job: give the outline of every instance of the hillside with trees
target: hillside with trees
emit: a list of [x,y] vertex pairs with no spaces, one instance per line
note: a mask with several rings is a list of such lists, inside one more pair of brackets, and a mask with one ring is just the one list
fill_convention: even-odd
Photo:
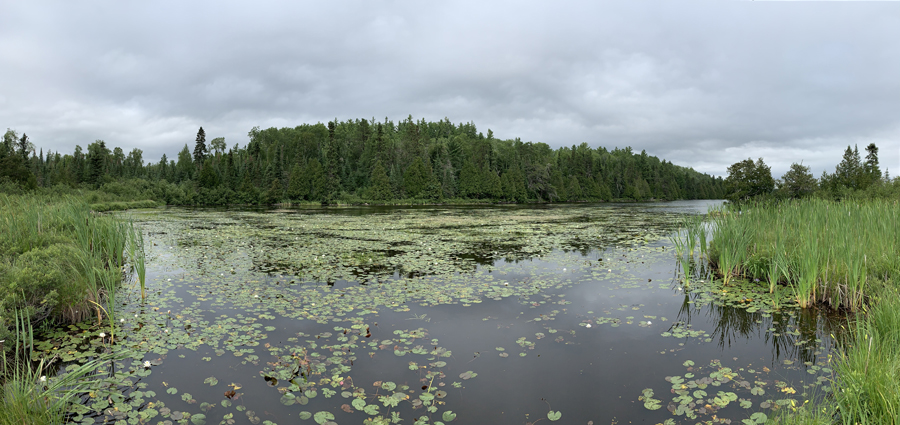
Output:
[[146,161],[140,148],[127,153],[100,140],[66,154],[23,148],[17,132],[8,130],[0,147],[0,161],[14,162],[22,167],[4,167],[8,174],[0,178],[30,187],[92,189],[108,195],[113,200],[152,199],[166,204],[199,205],[301,203],[387,203],[400,200],[417,200],[423,202],[467,201],[488,202],[531,202],[630,201],[722,198],[725,194],[725,181],[632,149],[591,148],[587,143],[554,149],[547,144],[495,138],[490,129],[485,136],[471,123],[454,124],[445,119],[437,122],[415,121],[411,116],[399,123],[361,119],[302,125],[292,128],[251,129],[248,144],[228,147],[222,137],[206,142],[206,133],[201,126],[191,147],[187,142],[173,158],[165,154],[157,161]]

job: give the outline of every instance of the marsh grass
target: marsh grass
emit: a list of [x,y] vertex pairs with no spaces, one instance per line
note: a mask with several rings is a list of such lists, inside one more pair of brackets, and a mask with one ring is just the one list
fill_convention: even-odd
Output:
[[83,393],[93,384],[103,378],[102,374],[94,373],[103,363],[124,357],[124,353],[103,356],[80,365],[72,367],[58,376],[52,376],[55,369],[49,364],[53,361],[43,357],[39,361],[33,362],[33,329],[27,317],[15,310],[14,314],[16,327],[15,340],[10,353],[2,352],[2,366],[3,376],[0,382],[0,425],[54,425],[63,423],[68,406],[75,401],[78,394]]
[[833,400],[838,407],[842,423],[865,424],[900,424],[900,295],[895,288],[885,288],[876,302],[866,308],[851,325],[851,336],[835,363],[837,378]]
[[670,241],[674,244],[676,259],[682,271],[682,282],[686,285],[690,285],[691,281],[697,273],[699,261],[703,259],[708,254],[707,234],[708,230],[705,216],[688,216],[681,219],[679,223],[679,230],[669,236]]
[[146,299],[145,277],[146,275],[144,243],[143,234],[140,230],[135,228],[133,222],[131,222],[128,240],[128,254],[132,269],[136,275],[140,288],[142,301]]
[[900,205],[897,201],[877,200],[841,203],[811,199],[774,204],[755,204],[741,210],[725,207],[712,211],[713,225],[709,256],[710,262],[727,283],[736,276],[752,279],[767,279],[771,293],[777,285],[786,285],[791,289],[801,306],[807,307],[815,303],[828,303],[832,308],[861,309],[877,282],[890,281],[900,276],[900,220]]
[[53,198],[33,195],[13,196],[0,194],[0,340],[10,339],[14,328],[13,310],[33,324],[46,320],[53,322],[79,322],[94,316],[100,321],[105,317],[104,309],[98,307],[113,301],[116,288],[121,281],[127,242],[132,229],[123,221],[111,216],[93,213],[83,200],[72,198]]

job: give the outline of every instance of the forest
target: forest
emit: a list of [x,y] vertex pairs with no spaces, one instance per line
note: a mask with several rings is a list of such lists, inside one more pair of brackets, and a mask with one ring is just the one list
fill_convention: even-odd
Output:
[[91,202],[150,200],[171,205],[210,205],[299,203],[389,203],[405,200],[424,202],[540,202],[631,201],[689,199],[719,199],[725,197],[725,181],[629,148],[593,148],[586,143],[553,149],[546,143],[494,138],[493,131],[479,132],[473,123],[430,122],[410,116],[401,122],[360,119],[301,125],[291,128],[250,129],[248,144],[228,147],[223,137],[208,139],[202,126],[192,144],[188,143],[174,156],[163,155],[158,161],[146,160],[138,147],[126,154],[120,147],[111,148],[102,140],[75,147],[72,153],[46,152],[32,144],[27,135],[8,129],[0,146],[0,178],[24,188],[55,188],[54,193],[76,188],[93,191]]

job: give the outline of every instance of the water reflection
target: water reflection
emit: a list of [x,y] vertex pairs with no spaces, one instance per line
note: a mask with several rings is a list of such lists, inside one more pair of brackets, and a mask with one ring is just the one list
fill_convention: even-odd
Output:
[[748,340],[760,340],[771,347],[771,359],[773,363],[786,359],[801,362],[815,362],[823,347],[829,350],[834,343],[832,336],[841,333],[840,318],[818,310],[794,310],[768,313],[760,312],[750,312],[746,309],[720,305],[709,304],[698,307],[699,295],[685,294],[682,304],[678,312],[677,321],[689,325],[697,316],[701,316],[703,321],[712,324],[711,339],[722,351],[738,344],[746,344]]

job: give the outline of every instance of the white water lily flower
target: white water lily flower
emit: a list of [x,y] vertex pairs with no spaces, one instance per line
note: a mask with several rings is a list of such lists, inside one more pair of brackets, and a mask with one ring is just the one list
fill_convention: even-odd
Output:
[[47,380],[46,376],[41,376],[39,379],[39,381],[43,383],[47,381]]
[[254,298],[258,298],[259,297],[258,294],[254,294]]
[[151,365],[150,361],[145,361],[143,365],[146,369],[147,368],[151,367]]
[[587,328],[591,328],[591,324],[589,323],[587,324],[586,325]]
[[651,321],[647,321],[647,324],[650,325],[653,323]]
[[120,321],[120,323],[124,323],[125,322],[124,318],[121,318]]
[[99,335],[101,338],[105,338],[106,336],[107,335],[103,332],[99,333]]
[[611,272],[611,269],[608,269],[608,272]]

